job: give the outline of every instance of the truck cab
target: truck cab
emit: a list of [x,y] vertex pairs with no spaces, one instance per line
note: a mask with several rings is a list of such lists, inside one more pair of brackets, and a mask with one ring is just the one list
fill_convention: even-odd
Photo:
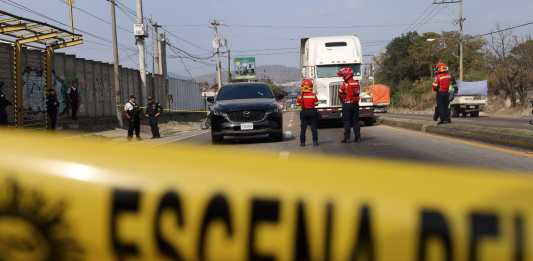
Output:
[[[354,72],[354,79],[361,81],[362,77],[361,66],[362,68],[363,56],[360,41],[357,36],[349,35],[347,36],[338,36],[307,38],[301,39],[300,60],[302,78],[306,78],[313,79],[319,102],[317,109],[322,120],[331,119],[341,119],[342,115],[342,104],[338,97],[338,91],[343,82],[342,78],[337,76],[337,72],[342,68],[347,67],[351,67]],[[372,98],[369,94],[360,93],[360,119],[367,124],[371,124],[375,122]]]

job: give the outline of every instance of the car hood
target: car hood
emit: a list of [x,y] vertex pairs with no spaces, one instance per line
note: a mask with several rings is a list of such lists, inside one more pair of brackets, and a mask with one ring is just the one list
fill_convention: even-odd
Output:
[[261,98],[263,99],[247,99],[229,100],[217,101],[215,105],[214,110],[224,112],[234,111],[249,110],[269,110],[274,109],[278,106],[274,99],[267,99]]

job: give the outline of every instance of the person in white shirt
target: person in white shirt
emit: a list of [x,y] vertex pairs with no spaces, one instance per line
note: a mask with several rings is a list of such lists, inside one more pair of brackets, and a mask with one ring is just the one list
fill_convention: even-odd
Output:
[[138,140],[141,140],[140,131],[140,122],[141,108],[135,103],[136,99],[134,95],[130,95],[129,98],[128,102],[125,104],[124,108],[125,116],[128,121],[128,140],[131,140],[133,137],[134,132]]

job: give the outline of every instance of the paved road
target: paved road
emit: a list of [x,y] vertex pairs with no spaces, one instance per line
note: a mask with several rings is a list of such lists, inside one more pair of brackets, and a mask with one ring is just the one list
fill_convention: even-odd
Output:
[[[504,148],[483,144],[416,132],[384,126],[362,127],[362,142],[358,144],[340,144],[342,129],[336,127],[319,129],[320,147],[307,146],[303,148],[299,147],[298,137],[299,127],[298,114],[294,112],[285,114],[286,131],[293,133],[295,137],[289,138],[282,142],[272,142],[265,138],[248,138],[243,140],[227,139],[224,144],[215,146],[222,146],[276,151],[284,155],[303,152],[356,157],[366,157],[425,162],[453,165],[527,171],[533,173],[533,154],[523,151]],[[187,139],[179,141],[198,144],[211,144],[209,132]]]
[[[483,116],[478,118],[452,118],[452,121],[456,122],[472,124],[490,127],[511,128],[526,129],[533,130],[533,125],[529,124],[530,118],[513,118],[495,117],[491,117]],[[396,117],[408,119],[417,119],[432,120],[432,115],[414,114],[388,113],[383,115],[386,117]]]

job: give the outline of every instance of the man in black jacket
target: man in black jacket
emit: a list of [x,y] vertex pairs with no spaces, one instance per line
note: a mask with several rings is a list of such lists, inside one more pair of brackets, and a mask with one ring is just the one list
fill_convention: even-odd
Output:
[[71,111],[71,116],[72,120],[78,120],[77,115],[79,107],[80,102],[80,98],[78,86],[78,81],[74,81],[68,91],[69,98]]
[[8,100],[6,99],[5,94],[0,92],[0,126],[7,126],[8,124],[8,120],[7,107],[12,105],[12,103]]
[[162,108],[160,104],[158,102],[154,101],[153,97],[148,97],[148,105],[146,111],[145,116],[148,117],[153,139],[156,139],[161,138],[158,125],[159,118],[161,114]]
[[46,106],[48,118],[48,124],[47,128],[51,130],[55,130],[56,129],[57,119],[58,112],[60,104],[59,103],[56,92],[54,89],[49,89],[47,94],[46,97]]

